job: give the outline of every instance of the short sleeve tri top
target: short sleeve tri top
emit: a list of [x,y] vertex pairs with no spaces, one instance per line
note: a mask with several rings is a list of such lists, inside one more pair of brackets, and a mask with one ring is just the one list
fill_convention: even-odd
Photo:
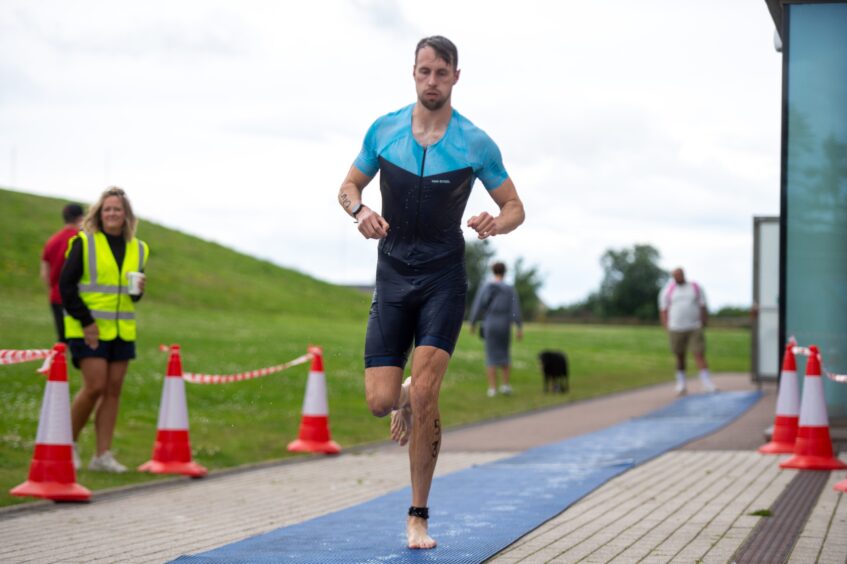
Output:
[[494,190],[508,178],[498,147],[485,132],[454,110],[446,132],[438,142],[425,147],[416,142],[412,132],[412,104],[377,119],[367,132],[362,149],[353,164],[364,174],[371,177],[379,171],[382,200],[382,215],[389,224],[389,233],[379,244],[380,255],[394,258],[410,266],[425,267],[464,253],[464,240],[460,224],[475,179],[479,178],[487,190]]

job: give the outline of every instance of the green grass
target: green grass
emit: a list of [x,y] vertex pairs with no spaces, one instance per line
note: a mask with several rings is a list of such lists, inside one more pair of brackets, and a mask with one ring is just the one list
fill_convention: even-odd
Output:
[[[278,364],[303,354],[310,343],[324,347],[332,437],[344,447],[387,439],[387,421],[371,417],[363,401],[362,352],[369,296],[325,283],[143,220],[138,234],[152,246],[146,295],[137,308],[139,329],[138,358],[132,363],[125,383],[113,449],[120,460],[132,467],[147,461],[151,454],[167,356],[158,350],[160,344],[181,344],[185,371],[226,374]],[[658,327],[528,325],[524,341],[513,346],[513,397],[485,398],[482,341],[464,331],[441,391],[442,420],[449,427],[671,380],[672,369],[664,332]],[[196,460],[211,470],[287,457],[286,444],[297,437],[308,366],[302,366],[268,377],[226,385],[187,385],[191,440]],[[53,341],[53,327],[46,295],[37,277],[41,245],[56,228],[63,201],[0,190],[0,349],[49,348]],[[0,425],[0,506],[27,501],[7,495],[8,490],[25,480],[32,454],[45,380],[34,372],[39,363],[0,366],[0,404],[4,405]],[[716,371],[749,371],[749,332],[742,330],[711,330],[708,334],[711,366]],[[564,349],[571,362],[571,394],[543,395],[536,354],[544,348]],[[93,490],[163,478],[134,472],[118,476],[81,470],[77,481]],[[84,461],[91,456],[94,438],[91,423],[79,438]],[[71,367],[69,374],[72,395],[79,387],[80,373]]]

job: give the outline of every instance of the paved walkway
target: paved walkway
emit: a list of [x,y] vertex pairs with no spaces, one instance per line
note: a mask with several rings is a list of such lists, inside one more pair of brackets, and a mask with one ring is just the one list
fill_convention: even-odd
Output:
[[[313,457],[195,480],[183,479],[97,495],[92,503],[81,505],[42,503],[0,511],[0,562],[162,562],[187,553],[195,553],[360,503],[409,484],[406,451],[391,445],[376,445],[334,457]],[[728,562],[761,518],[749,514],[772,506],[797,472],[778,470],[778,457],[759,456],[753,449],[762,443],[762,431],[773,419],[775,394],[771,385],[762,400],[744,416],[721,432],[665,454],[614,479],[498,554],[492,562]],[[674,398],[669,384],[447,432],[436,475],[441,475],[513,455],[526,448],[595,430],[656,409]],[[831,488],[836,481],[847,479],[847,472],[832,472],[791,554],[789,562],[847,563],[847,500]],[[751,389],[747,375],[719,375],[715,380],[722,389]]]

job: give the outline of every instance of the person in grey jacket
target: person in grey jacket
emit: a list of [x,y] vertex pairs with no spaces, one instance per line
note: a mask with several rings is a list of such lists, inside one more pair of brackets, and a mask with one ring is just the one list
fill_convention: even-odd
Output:
[[497,396],[497,368],[501,369],[503,376],[502,383],[499,388],[500,393],[508,395],[513,391],[509,383],[511,362],[510,357],[511,327],[513,323],[517,326],[516,335],[518,341],[522,339],[522,321],[518,296],[514,288],[504,282],[506,267],[504,263],[498,262],[491,267],[495,278],[483,286],[476,295],[470,314],[471,332],[475,334],[477,322],[481,322],[481,335],[485,339],[486,361],[486,368],[488,383],[487,397]]

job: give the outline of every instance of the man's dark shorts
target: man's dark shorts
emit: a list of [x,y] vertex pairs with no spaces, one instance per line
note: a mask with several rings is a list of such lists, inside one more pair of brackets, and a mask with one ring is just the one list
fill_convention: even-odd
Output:
[[135,341],[125,341],[119,338],[109,341],[99,341],[99,346],[95,349],[90,348],[81,338],[72,338],[68,340],[68,346],[71,352],[72,360],[74,366],[79,369],[81,360],[85,358],[102,358],[110,362],[116,361],[131,360],[136,357],[135,345]]
[[407,266],[389,257],[380,256],[377,267],[376,286],[370,311],[365,344],[365,368],[385,366],[405,367],[411,345],[437,347],[452,355],[463,321],[467,289],[465,266],[461,257],[436,269],[425,270]]

